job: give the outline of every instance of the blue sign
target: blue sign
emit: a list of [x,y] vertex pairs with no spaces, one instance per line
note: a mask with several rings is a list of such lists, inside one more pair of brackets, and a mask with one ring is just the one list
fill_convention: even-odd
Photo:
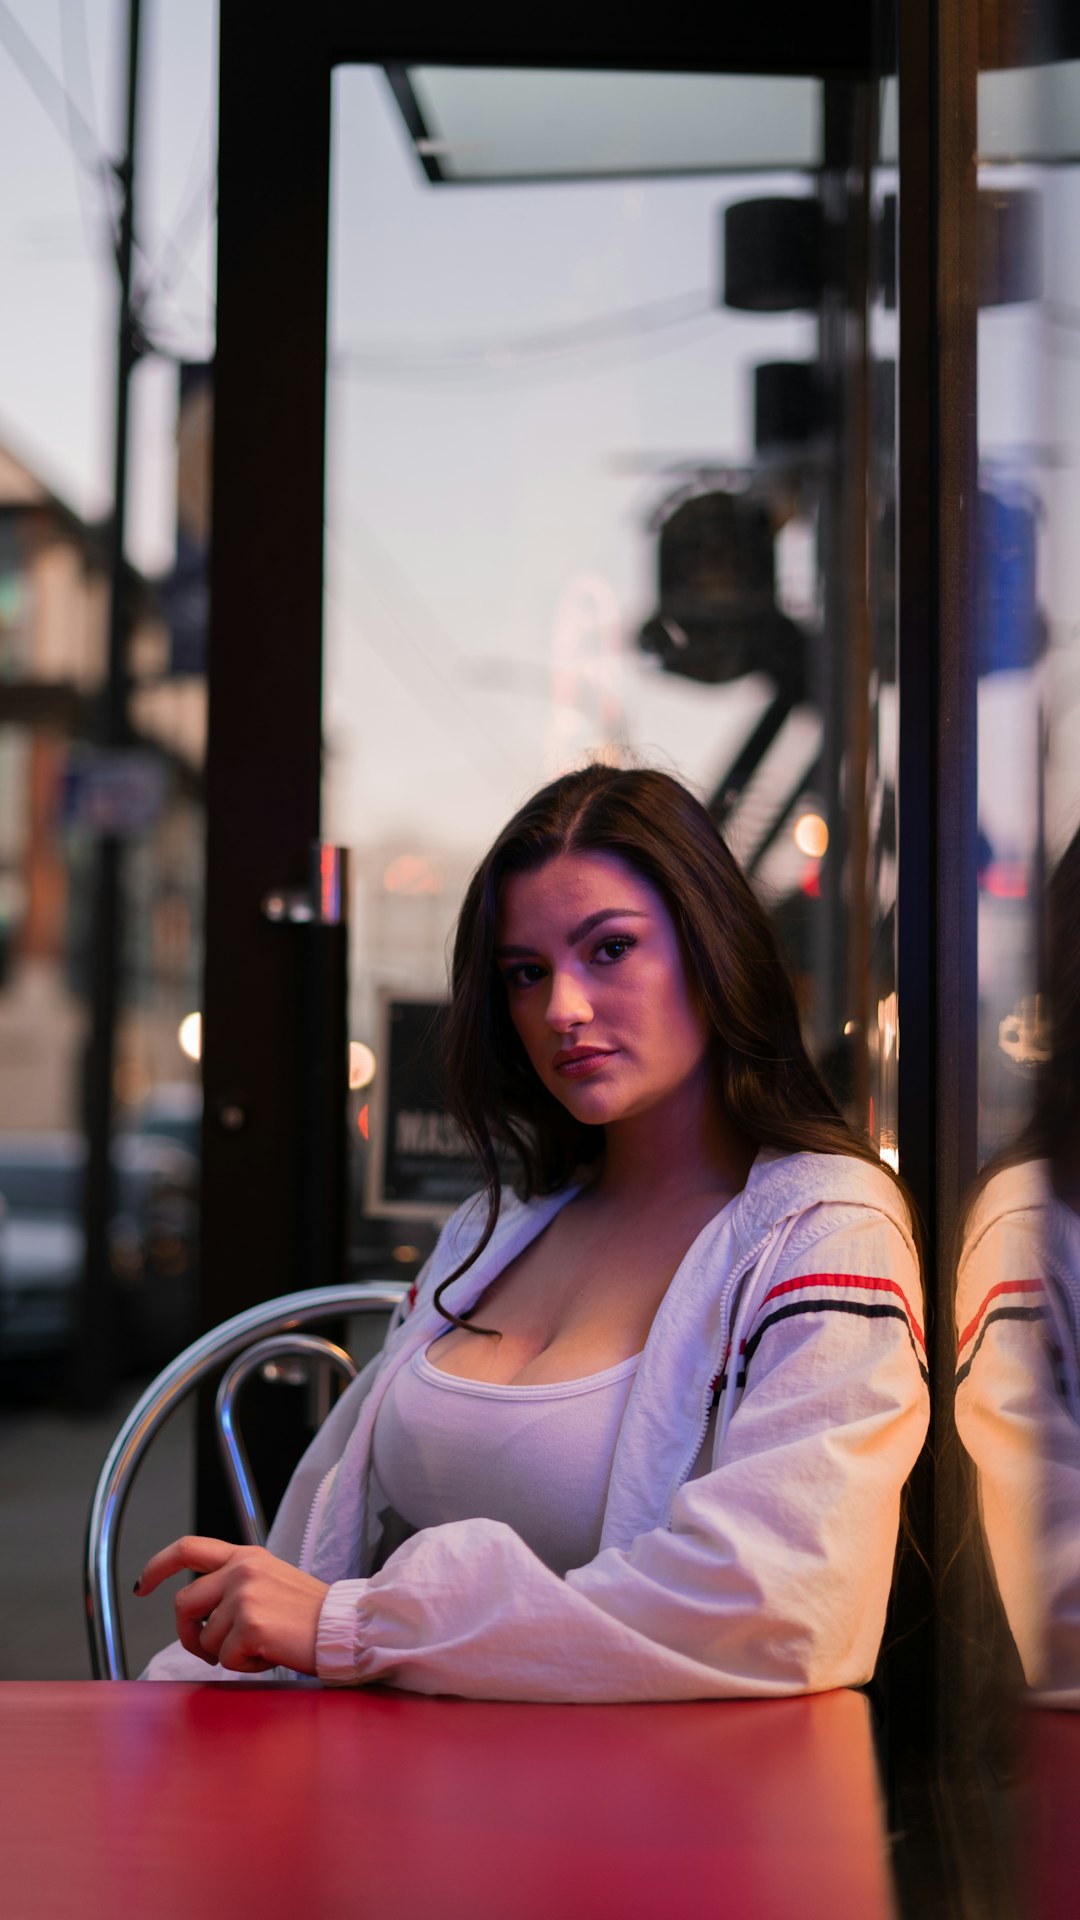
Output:
[[131,838],[149,831],[159,820],[166,796],[166,770],[160,757],[153,752],[137,749],[97,749],[84,747],[72,750],[65,770],[60,811],[65,828],[99,838]]

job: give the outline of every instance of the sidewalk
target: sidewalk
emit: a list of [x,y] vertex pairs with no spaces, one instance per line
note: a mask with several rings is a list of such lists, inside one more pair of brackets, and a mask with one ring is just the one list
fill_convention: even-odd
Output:
[[[82,1571],[85,1527],[93,1487],[111,1441],[143,1387],[138,1381],[126,1383],[106,1412],[87,1417],[49,1406],[5,1407],[0,1418],[0,1680],[82,1679],[91,1677],[85,1624]],[[191,1527],[191,1410],[182,1406],[154,1441],[135,1482],[121,1535],[119,1588],[122,1600],[129,1671],[135,1676],[158,1646],[173,1638],[171,1589],[140,1603],[129,1597],[138,1570],[152,1551]]]

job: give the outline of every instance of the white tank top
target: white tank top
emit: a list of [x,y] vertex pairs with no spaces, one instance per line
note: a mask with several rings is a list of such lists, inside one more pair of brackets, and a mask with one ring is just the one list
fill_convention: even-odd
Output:
[[560,1575],[596,1557],[617,1437],[640,1355],[585,1378],[544,1384],[500,1385],[459,1378],[437,1369],[421,1351],[394,1376],[379,1411],[373,1433],[373,1467],[394,1513],[416,1530],[466,1518],[483,1517],[507,1522],[545,1564]]

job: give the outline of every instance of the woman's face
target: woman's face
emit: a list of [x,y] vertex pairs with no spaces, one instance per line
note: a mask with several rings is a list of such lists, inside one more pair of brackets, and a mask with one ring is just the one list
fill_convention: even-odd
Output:
[[658,891],[615,854],[560,854],[535,871],[507,876],[501,890],[495,959],[506,983],[510,1016],[539,1079],[576,1118],[587,1124],[609,1125],[689,1096],[699,1102],[708,1083],[709,1030],[694,1001],[674,923]]

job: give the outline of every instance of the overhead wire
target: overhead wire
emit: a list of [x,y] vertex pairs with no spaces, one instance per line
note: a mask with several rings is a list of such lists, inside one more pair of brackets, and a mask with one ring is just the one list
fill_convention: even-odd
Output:
[[49,65],[19,22],[6,0],[0,0],[0,41],[56,129],[85,165],[90,154],[89,170],[95,174],[103,160],[96,134],[68,90]]
[[[379,346],[340,350],[331,357],[330,372],[362,380],[401,385],[509,383],[572,372],[565,361],[623,341],[641,353],[649,334],[715,318],[715,305],[706,291],[667,298],[574,324],[500,339],[413,350]],[[69,0],[61,0],[62,51],[68,84],[57,76],[15,16],[7,0],[0,0],[0,41],[82,170],[101,187],[114,248],[117,236],[116,192],[121,170],[104,152],[95,126],[84,7],[74,14]],[[214,324],[214,298],[193,273],[185,251],[198,227],[187,233],[191,221],[210,216],[205,197],[213,182],[213,160],[205,164],[191,189],[194,155],[171,231],[166,234],[156,261],[137,243],[144,267],[136,303],[143,343],[157,350],[160,328],[147,311],[149,303],[169,296],[181,275],[187,275],[206,299],[208,323]],[[91,97],[89,117],[74,98],[69,71],[78,56]],[[183,350],[159,337],[165,357],[183,357]],[[196,154],[208,127],[209,109],[196,144]],[[663,341],[654,351],[682,344]]]
[[161,297],[152,285],[146,294],[139,292],[140,323],[148,346],[152,351],[183,360],[205,358],[208,350],[205,343],[196,346],[190,340],[180,344],[170,343],[168,337],[171,324],[211,334],[211,343],[216,324],[216,304],[206,288],[192,275],[195,288],[204,293],[206,301],[205,311],[198,315],[180,310],[174,301],[164,311],[158,303]]
[[[59,0],[61,51],[69,148],[74,162],[81,220],[88,253],[93,257],[97,252],[99,236],[96,221],[102,211],[101,206],[90,207],[87,200],[88,177],[92,174],[99,188],[104,184],[103,174],[108,172],[97,127],[84,0]],[[104,211],[110,227],[113,252],[118,243],[114,208],[109,204]],[[86,107],[77,109],[86,133],[81,133],[75,109],[75,95],[80,93]],[[80,161],[78,150],[80,139],[85,146],[88,135],[91,152]],[[73,71],[77,65],[80,71],[76,81]],[[109,182],[105,190],[111,199]]]
[[330,358],[330,371],[352,378],[396,385],[471,385],[479,381],[500,383],[552,373],[558,378],[575,371],[566,361],[622,345],[638,356],[643,352],[669,351],[686,343],[653,337],[689,325],[716,321],[716,305],[706,291],[693,291],[560,327],[488,339],[409,348],[381,344],[335,351]]
[[[61,0],[61,56],[65,66],[65,79],[59,77],[16,17],[7,0],[0,0],[0,43],[71,154],[78,170],[98,185],[107,222],[112,256],[117,258],[119,239],[119,197],[123,182],[123,165],[109,158],[96,130],[84,9],[80,4],[77,19],[73,19],[65,0]],[[157,351],[166,359],[180,360],[195,357],[190,350],[168,344],[144,310],[145,303],[137,296],[132,305],[140,351]],[[77,60],[83,67],[90,111],[85,111],[75,96],[72,71]],[[213,325],[215,303],[180,254],[180,263],[207,299],[209,324]],[[151,281],[161,264],[150,261],[138,240],[134,244]],[[194,169],[194,157],[185,183],[184,222],[189,222],[194,194],[186,194]],[[84,198],[80,190],[80,210],[87,240],[93,252],[93,237]],[[177,254],[176,241],[168,234],[163,246],[170,259]]]
[[494,347],[510,354],[570,350],[596,343],[604,344],[621,335],[639,333],[713,311],[707,290],[695,290],[559,326],[526,331],[515,335],[436,345],[426,348],[374,347],[366,350],[365,358],[416,364],[426,360],[433,364],[469,363],[487,359]]
[[[203,221],[210,218],[210,190],[213,184],[214,167],[213,156],[208,152],[211,132],[211,108],[209,103],[204,110],[182,186],[177,197],[175,211],[167,229],[173,247],[182,248],[199,231]],[[189,236],[187,229],[191,222],[196,222]]]
[[206,152],[211,130],[211,111],[208,105],[204,113],[172,220],[167,224],[156,261],[147,261],[147,270],[138,287],[142,305],[165,298],[171,301],[177,284],[186,277],[203,297],[208,319],[212,322],[216,314],[215,300],[191,266],[189,251],[205,225],[212,223],[214,212],[215,163],[213,155]]
[[[445,707],[440,706],[435,691],[426,685],[424,678],[409,672],[402,663],[408,658],[408,649],[384,644],[380,639],[376,628],[365,623],[355,607],[341,599],[327,580],[323,585],[327,604],[358,634],[362,643],[369,643],[409,699],[425,707],[446,740],[455,738],[455,730],[446,728]],[[469,763],[480,769],[495,792],[504,792],[503,784],[483,757],[477,757]]]
[[[442,639],[447,654],[455,657],[457,650],[441,623],[372,528],[354,517],[349,526],[350,546],[327,519],[324,531],[347,565],[353,564],[352,542],[357,539],[367,546],[369,559],[363,571],[366,590],[373,589],[390,609],[390,620],[405,647],[397,652],[415,655],[426,680],[409,688],[393,649],[381,646],[373,627],[368,635],[395,676],[430,707],[429,695],[435,691],[426,683],[435,680],[457,708],[476,739],[510,775],[518,770],[505,742],[489,732],[459,683],[444,672],[439,659],[418,636],[419,626]],[[376,572],[381,567],[385,580],[381,590],[377,584]],[[445,726],[445,705],[438,711]],[[394,599],[400,606],[396,615],[392,610]],[[337,597],[328,589],[332,601]]]
[[117,244],[118,227],[116,201],[119,171],[102,150],[95,131],[69,90],[56,74],[15,16],[6,0],[0,0],[0,42],[79,166],[96,181],[102,191],[114,252]]

